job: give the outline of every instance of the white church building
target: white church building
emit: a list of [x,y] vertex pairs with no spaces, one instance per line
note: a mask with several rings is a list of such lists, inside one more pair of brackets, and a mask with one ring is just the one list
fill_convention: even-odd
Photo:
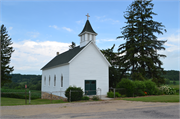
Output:
[[[96,95],[96,91],[93,90],[101,89],[101,95],[106,95],[109,90],[109,68],[111,65],[108,61],[104,56],[96,45],[96,38],[97,34],[92,28],[90,23],[88,19],[87,20],[84,27],[84,28],[80,34],[78,35],[80,38],[80,46],[78,46],[74,48],[60,54],[58,54],[41,69],[42,71],[42,81],[41,91],[46,92],[65,91],[69,86],[73,86],[80,87],[84,91],[89,92],[88,95]],[[60,93],[55,94],[59,96],[65,97],[64,93],[60,95]],[[87,18],[90,16],[86,14]]]

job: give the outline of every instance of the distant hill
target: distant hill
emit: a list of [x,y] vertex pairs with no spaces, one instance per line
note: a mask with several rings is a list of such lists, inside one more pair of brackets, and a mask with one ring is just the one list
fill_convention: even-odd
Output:
[[[12,78],[12,80],[11,78],[12,82],[8,84],[6,84],[1,88],[20,89],[24,89],[25,85],[27,85],[27,89],[28,88],[32,90],[41,90],[41,75],[29,75],[15,74],[11,74]],[[168,70],[164,72],[166,72],[166,74],[162,75],[163,77],[172,81],[179,81],[179,71],[172,70]]]
[[32,90],[41,90],[41,75],[27,75],[15,74],[11,74],[12,78],[11,77],[12,82],[8,84],[5,84],[2,88],[18,89],[24,89],[26,84],[28,86],[26,87]]
[[179,71],[173,70],[166,70],[165,72],[167,73],[161,76],[165,77],[164,78],[174,81],[179,81]]

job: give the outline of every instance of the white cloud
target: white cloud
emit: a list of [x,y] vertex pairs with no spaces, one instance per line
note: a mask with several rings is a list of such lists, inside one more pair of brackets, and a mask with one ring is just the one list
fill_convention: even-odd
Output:
[[159,38],[159,40],[167,40],[167,41],[164,45],[164,46],[166,49],[164,50],[158,51],[159,54],[163,54],[167,56],[166,58],[161,58],[161,59],[163,63],[163,67],[166,67],[166,70],[171,70],[169,69],[173,70],[171,69],[176,70],[180,70],[179,68],[180,68],[178,65],[179,65],[179,61],[180,57],[179,53],[180,49],[179,43],[180,41],[179,42],[180,38],[179,40],[180,36],[179,38],[177,33],[177,35],[173,34],[172,35],[165,37]]
[[70,32],[72,31],[72,29],[65,27],[63,27],[61,28]]
[[32,38],[37,38],[38,37],[40,33],[38,32],[27,32],[27,35],[31,37]]
[[97,43],[108,42],[117,41],[119,40],[113,39],[109,38],[111,39],[97,39],[96,41]]
[[101,22],[110,22],[112,24],[116,24],[121,22],[119,20],[115,20],[111,18],[106,18],[105,14],[104,16],[96,16],[97,20],[99,20]]
[[15,51],[12,55],[11,61],[11,65],[14,66],[15,72],[17,73],[21,73],[23,72],[27,74],[31,74],[31,72],[40,72],[40,69],[49,62],[52,58],[56,56],[56,52],[62,53],[63,52],[68,50],[69,48],[70,43],[63,43],[54,41],[50,41],[38,42],[29,40],[25,40],[22,42],[14,42],[13,45],[12,45],[15,50]]
[[57,30],[61,29],[58,27],[59,26],[53,25],[48,26],[51,27]]
[[118,41],[115,39],[101,39],[101,41],[108,41],[106,42],[113,41]]
[[7,28],[10,30],[11,30],[14,28],[12,27]]
[[85,22],[82,20],[80,20],[75,22],[78,24],[81,24]]

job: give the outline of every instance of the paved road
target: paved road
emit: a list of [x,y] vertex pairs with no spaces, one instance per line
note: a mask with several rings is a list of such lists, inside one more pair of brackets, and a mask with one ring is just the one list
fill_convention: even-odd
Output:
[[51,104],[43,105],[11,106],[2,106],[0,110],[1,110],[1,118],[31,118],[35,119],[39,118],[43,118],[52,119],[50,118],[67,119],[71,118],[76,119],[105,119],[103,118],[112,119],[136,119],[134,118],[143,119],[153,119],[157,118],[174,119],[179,119],[179,109],[180,103],[162,103],[140,102],[128,101],[120,100],[107,100],[109,101],[105,101],[89,102],[83,103]]

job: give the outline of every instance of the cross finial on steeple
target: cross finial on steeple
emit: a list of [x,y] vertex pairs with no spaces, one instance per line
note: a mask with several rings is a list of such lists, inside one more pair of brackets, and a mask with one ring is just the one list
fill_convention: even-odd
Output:
[[89,20],[88,16],[89,17],[90,17],[88,13],[87,13],[86,17],[87,15],[87,20]]

